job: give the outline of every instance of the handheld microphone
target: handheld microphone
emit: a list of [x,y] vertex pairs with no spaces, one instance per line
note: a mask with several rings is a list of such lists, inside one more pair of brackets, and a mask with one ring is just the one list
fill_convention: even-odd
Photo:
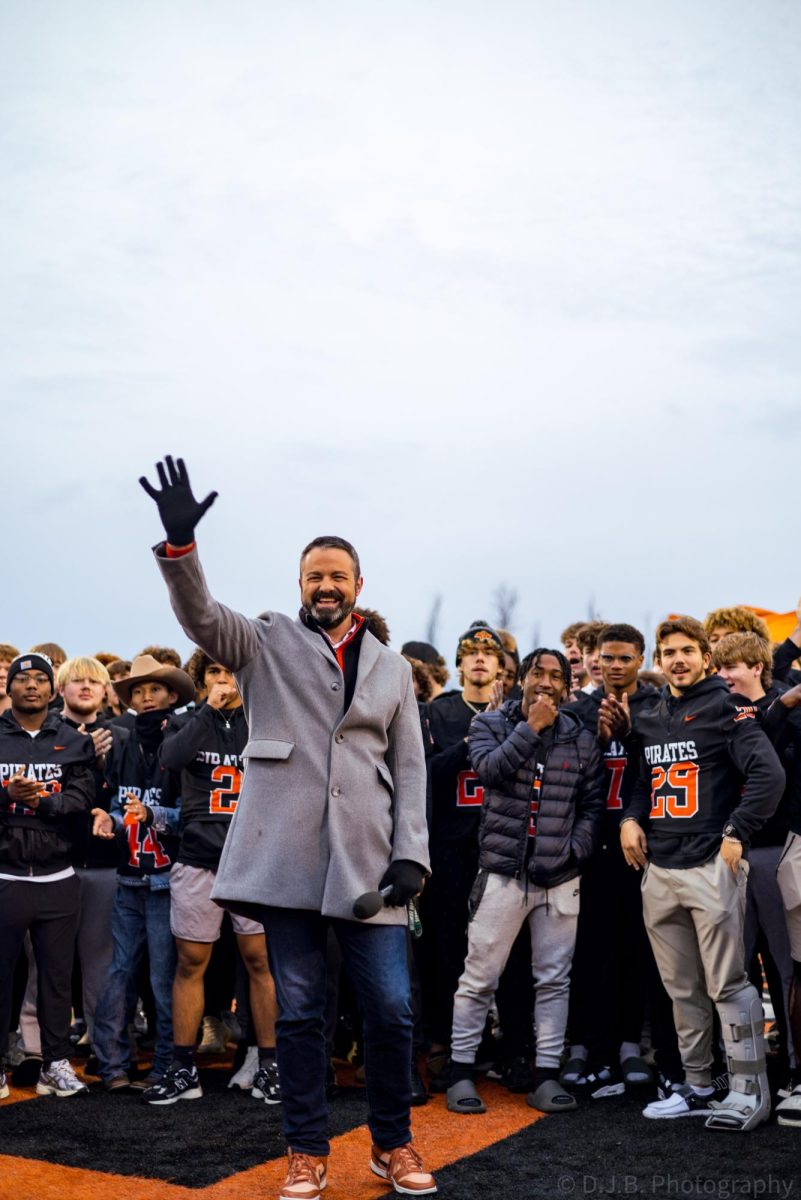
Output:
[[391,894],[393,888],[390,884],[379,891],[370,891],[363,894],[354,901],[353,908],[353,915],[360,920],[366,920],[376,915],[384,905],[387,897]]

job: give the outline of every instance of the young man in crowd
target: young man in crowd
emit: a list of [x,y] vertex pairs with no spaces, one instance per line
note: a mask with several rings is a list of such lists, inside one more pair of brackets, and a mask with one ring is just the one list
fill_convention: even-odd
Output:
[[[175,860],[180,812],[179,777],[163,766],[159,754],[168,713],[179,704],[186,704],[195,694],[194,682],[179,668],[164,666],[148,655],[135,658],[130,675],[114,684],[119,696],[136,714],[131,737],[112,749],[105,768],[114,796],[110,814],[98,806],[93,810],[95,835],[109,839],[116,837],[118,850],[118,883],[112,915],[113,956],[105,989],[95,1012],[95,1046],[100,1073],[107,1089],[113,1091],[137,1085],[145,1090],[160,1081],[172,1063],[172,989],[176,959],[175,945],[170,926],[170,870]],[[131,1048],[127,1037],[130,997],[146,944],[149,952],[150,978],[156,1006],[156,1046],[151,1072],[142,1080],[131,1081]]]
[[512,633],[499,627],[496,632],[504,648],[505,654],[504,666],[500,678],[503,688],[503,699],[520,699],[520,693],[518,682],[520,659],[517,641]]
[[593,852],[603,806],[601,758],[594,735],[583,728],[575,714],[559,709],[568,696],[571,669],[561,652],[540,648],[525,658],[521,666],[522,702],[506,701],[499,710],[480,713],[470,725],[469,758],[485,793],[479,837],[479,872],[470,899],[467,958],[455,998],[449,1071],[448,1108],[464,1115],[484,1111],[472,1074],[488,1011],[510,951],[524,923],[529,925],[535,993],[536,1064],[529,1104],[542,1111],[561,1112],[574,1108],[577,1102],[558,1081],[568,1013],[569,981],[579,907],[579,874]]
[[[749,869],[744,927],[745,964],[747,969],[752,960],[761,930],[781,982],[781,995],[772,997],[782,1035],[781,1050],[784,1068],[791,1073],[791,1087],[801,1079],[796,1077],[797,1064],[788,1032],[787,1014],[793,979],[793,965],[784,908],[776,874],[788,836],[792,785],[789,775],[785,792],[773,815],[753,834],[748,857]],[[729,687],[738,706],[752,705],[763,723],[770,707],[785,689],[776,687],[772,681],[772,645],[755,632],[729,634],[715,644],[711,663]],[[786,735],[771,738],[783,764],[788,771],[792,756]]]
[[[244,765],[241,756],[249,737],[242,701],[231,672],[198,649],[188,662],[188,673],[207,699],[190,715],[169,720],[161,750],[162,766],[181,775],[181,832],[178,853],[170,874],[171,928],[176,941],[178,959],[172,995],[173,1035],[172,1063],[163,1079],[144,1093],[144,1100],[153,1105],[169,1105],[180,1099],[193,1099],[202,1096],[195,1060],[197,1035],[204,1009],[204,979],[225,913],[210,897],[225,840],[238,803]],[[250,1009],[258,1040],[257,1062],[253,1064],[250,1095],[271,1105],[281,1101],[275,1054],[275,991],[268,965],[263,925],[232,912],[233,929],[250,978]]]
[[[744,965],[743,938],[747,868],[743,860],[752,836],[774,812],[784,788],[784,771],[770,743],[750,713],[738,710],[723,679],[707,676],[712,660],[704,626],[690,617],[664,621],[657,630],[657,652],[668,685],[655,706],[637,715],[633,727],[641,752],[641,775],[621,823],[621,843],[628,865],[645,872],[642,885],[644,919],[663,982],[671,997],[686,1083],[665,1099],[647,1106],[643,1115],[657,1120],[707,1112],[708,1128],[748,1131],[767,1119],[771,1108],[764,1054],[763,1013],[760,997],[748,980]],[[731,1090],[724,1101],[712,1101],[712,1005],[717,1006],[727,1056]],[[625,713],[625,704],[609,698],[610,711]]]
[[579,647],[577,639],[578,632],[587,624],[584,620],[570,623],[562,632],[560,638],[567,659],[571,668],[570,699],[576,698],[578,694],[590,681],[584,666],[582,653]]
[[594,620],[584,625],[579,631],[576,638],[581,653],[584,670],[587,676],[587,682],[581,689],[582,693],[589,694],[604,684],[600,665],[599,654],[599,638],[605,626],[605,622]]
[[126,713],[126,708],[115,691],[114,684],[119,680],[125,678],[130,674],[131,664],[130,660],[118,659],[108,665],[109,683],[106,690],[105,708],[102,716],[107,720],[112,721],[116,718],[123,717]]
[[[594,1095],[614,1094],[622,1084],[640,1086],[651,1082],[651,1071],[641,1056],[640,1043],[647,993],[654,992],[658,977],[643,922],[639,879],[627,866],[620,847],[619,827],[622,814],[630,800],[639,769],[637,755],[629,757],[625,737],[609,721],[604,703],[608,695],[625,704],[633,716],[657,703],[658,689],[639,680],[646,645],[641,632],[629,624],[609,624],[601,632],[597,646],[604,685],[569,705],[587,730],[598,738],[604,769],[604,811],[598,848],[582,874],[581,905],[571,980],[570,1027],[571,1050],[561,1078],[567,1085],[591,1086]],[[667,998],[660,986],[661,996],[651,998],[652,1042],[658,1049],[658,1067],[667,1079],[675,1079],[679,1064]]]
[[451,1031],[453,998],[464,964],[467,947],[468,898],[476,876],[478,857],[478,829],[484,793],[469,759],[467,737],[472,719],[487,708],[495,684],[504,668],[505,650],[495,631],[482,623],[474,623],[460,636],[455,657],[462,689],[436,700],[426,708],[429,737],[427,764],[432,798],[430,841],[432,874],[421,901],[421,913],[426,932],[423,980],[424,1011],[431,1043],[429,1064],[434,1072],[445,1064]]
[[29,930],[38,974],[37,1016],[41,1033],[42,1066],[36,1089],[40,1095],[72,1096],[88,1090],[77,1079],[69,1062],[72,964],[79,905],[79,885],[70,858],[69,814],[87,811],[94,794],[92,740],[69,727],[49,708],[55,692],[52,664],[45,655],[31,652],[14,659],[8,667],[7,685],[12,707],[0,717],[0,966],[0,1099],[9,1094],[3,1064],[7,1048],[14,968]]
[[[67,817],[71,847],[70,857],[79,885],[79,916],[76,944],[81,970],[83,1013],[90,1043],[93,1035],[95,1009],[103,988],[112,953],[111,914],[116,888],[116,847],[92,836],[93,817],[87,808]],[[108,675],[104,666],[93,657],[77,657],[64,663],[57,674],[56,685],[63,704],[61,715],[65,725],[92,739],[95,753],[93,806],[109,810],[112,795],[104,774],[105,758],[115,743],[120,744],[129,735],[123,730],[110,728],[99,716],[105,697]],[[40,1035],[36,1018],[37,976],[34,962],[31,967],[21,1014],[21,1025],[26,1054],[40,1055]],[[24,1062],[19,1069],[20,1074],[29,1064]]]
[[9,644],[0,644],[0,714],[7,711],[11,706],[11,700],[8,694],[6,685],[8,668],[13,660],[18,656],[19,652],[15,647]]
[[443,693],[450,676],[444,658],[432,644],[420,641],[411,641],[404,644],[401,648],[401,654],[411,660],[421,661],[426,667],[431,680],[431,700],[437,699]]

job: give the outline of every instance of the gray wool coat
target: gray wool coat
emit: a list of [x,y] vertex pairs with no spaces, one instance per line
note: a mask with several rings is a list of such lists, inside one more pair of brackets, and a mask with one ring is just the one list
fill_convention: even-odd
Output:
[[[408,859],[429,870],[425,793],[425,765],[420,721],[409,664],[367,632],[362,639],[354,697],[345,714],[343,676],[327,640],[297,619],[268,611],[254,620],[229,609],[212,598],[195,550],[182,557],[168,560],[159,546],[155,555],[169,590],[172,607],[184,631],[205,653],[235,673],[249,724],[249,740],[243,752],[245,771],[239,803],[227,836],[212,896],[218,902],[243,902],[320,911],[326,916],[353,919],[352,904],[361,893],[376,889],[391,860]],[[383,908],[370,923],[401,924],[407,920],[405,908]]]

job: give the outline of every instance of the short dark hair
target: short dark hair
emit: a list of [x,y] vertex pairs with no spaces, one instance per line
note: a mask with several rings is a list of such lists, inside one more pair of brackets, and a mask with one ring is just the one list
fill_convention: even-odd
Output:
[[204,680],[206,671],[210,665],[214,662],[203,650],[197,647],[185,664],[183,669],[190,677],[195,685],[196,691],[201,691],[204,687]]
[[562,651],[540,646],[525,656],[520,665],[518,673],[519,682],[523,683],[532,666],[536,666],[544,655],[549,655],[555,657],[559,663],[564,679],[565,693],[569,692],[571,677],[571,666]]
[[346,551],[352,560],[356,579],[360,579],[361,571],[359,557],[353,545],[347,540],[337,536],[319,536],[307,544],[300,554],[300,567],[301,573],[305,558],[314,549],[336,549]]
[[678,634],[698,643],[702,654],[710,653],[709,641],[703,625],[694,618],[687,616],[678,616],[664,621],[658,626],[656,634],[657,650],[659,656],[662,642],[668,637],[674,634]]
[[600,646],[607,642],[622,642],[636,646],[640,654],[644,654],[645,648],[645,642],[643,634],[633,626],[625,623],[607,625],[599,635],[598,644]]
[[182,661],[179,653],[176,649],[169,647],[157,645],[148,645],[139,652],[139,656],[149,655],[157,660],[160,664],[175,667],[180,669],[182,666]]

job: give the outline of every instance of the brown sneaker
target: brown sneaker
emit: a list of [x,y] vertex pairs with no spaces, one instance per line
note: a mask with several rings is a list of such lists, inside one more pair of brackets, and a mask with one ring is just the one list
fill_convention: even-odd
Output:
[[410,1142],[390,1151],[384,1151],[373,1144],[371,1151],[370,1167],[374,1173],[390,1182],[397,1193],[412,1195],[425,1195],[434,1193],[438,1190],[433,1176],[424,1169],[420,1156]]
[[278,1200],[320,1200],[321,1194],[327,1183],[327,1157],[320,1158],[297,1152],[288,1149],[288,1173]]

